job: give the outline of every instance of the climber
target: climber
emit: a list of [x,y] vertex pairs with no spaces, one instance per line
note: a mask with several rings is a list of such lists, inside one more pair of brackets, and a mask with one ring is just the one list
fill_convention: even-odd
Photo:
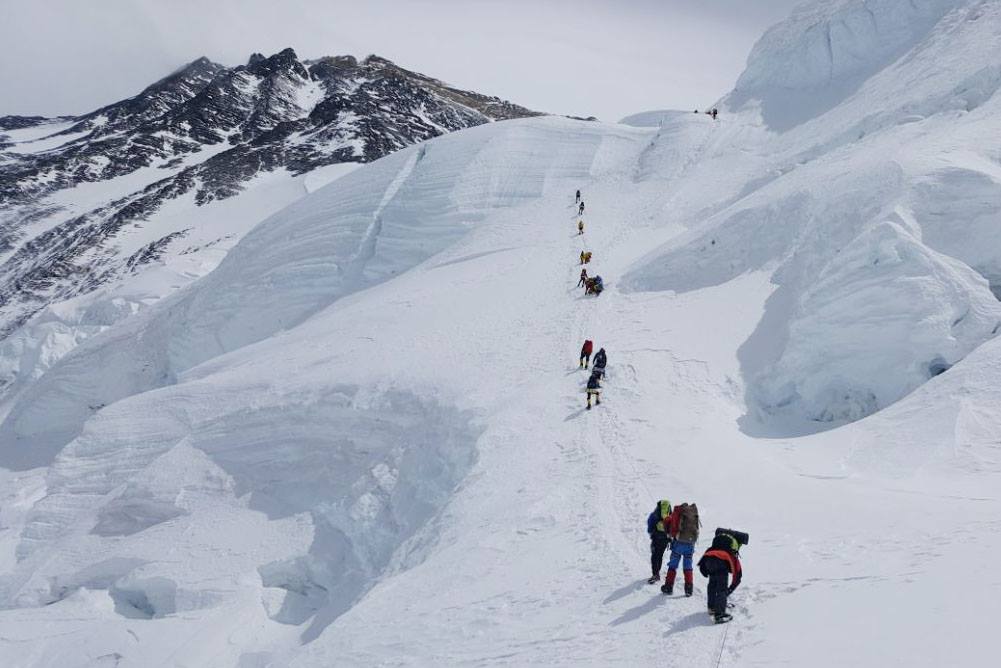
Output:
[[585,284],[588,278],[586,268],[582,268],[579,281],[576,287],[579,287]]
[[585,205],[582,199],[579,204],[579,215],[583,215],[583,213],[585,209]]
[[581,235],[583,234],[584,226],[583,221],[579,219],[577,229],[578,227],[578,234]]
[[651,540],[651,577],[647,580],[648,584],[656,584],[660,579],[660,572],[663,561],[663,556],[671,541],[668,532],[668,523],[672,509],[669,500],[663,499],[658,502],[653,512],[650,513],[647,519],[647,530]]
[[[668,532],[672,540],[671,553],[664,585],[661,588],[662,593],[669,595],[673,594],[673,589],[679,562],[683,560],[684,588],[686,597],[693,596],[693,572],[692,561],[695,545],[697,541],[700,523],[697,506],[693,503],[684,503],[675,507],[670,518]],[[595,356],[595,369],[599,364]]]
[[587,369],[590,362],[590,359],[593,348],[593,344],[591,340],[585,340],[580,353],[580,367],[586,369]]
[[581,191],[578,189],[576,192],[576,202],[574,203],[579,203],[581,200]]
[[[725,623],[733,618],[727,611],[727,599],[742,581],[742,569],[739,557],[739,542],[735,537],[727,533],[717,533],[710,547],[698,562],[699,569],[702,575],[709,578],[707,593],[709,611],[713,614],[715,623]],[[727,585],[728,573],[733,575],[731,583]]]
[[713,120],[716,120],[718,112],[717,108],[714,107],[711,111],[710,114]]
[[603,283],[600,276],[595,276],[588,279],[585,283],[585,294],[591,294],[600,295],[603,290]]
[[603,347],[594,355],[593,368],[593,374],[598,375],[600,380],[603,380],[605,375],[605,370],[607,359],[608,358]]
[[595,405],[600,405],[600,380],[596,374],[592,374],[589,379],[586,386],[587,408],[589,411],[591,408],[592,395],[595,400]]

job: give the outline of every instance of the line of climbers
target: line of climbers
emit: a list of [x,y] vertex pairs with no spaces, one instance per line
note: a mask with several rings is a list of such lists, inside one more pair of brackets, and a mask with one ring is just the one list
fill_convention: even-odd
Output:
[[[598,275],[589,278],[586,268],[582,268],[578,283],[578,287],[584,286],[585,291],[585,295],[592,294],[596,296],[600,295],[603,290],[603,279]],[[589,264],[593,254],[589,251],[581,250],[580,255],[580,265]],[[580,190],[577,190],[576,197],[576,202],[578,205],[579,211],[578,215],[582,215],[584,210],[584,205],[581,195]],[[577,225],[578,235],[582,235],[584,231],[584,224],[582,219],[579,219]]]
[[[602,347],[595,356],[591,374],[585,386],[586,402],[587,411],[592,408],[592,398],[595,405],[600,405],[601,382],[605,375],[605,368],[607,361],[606,351]],[[603,290],[603,282],[600,276],[588,276],[586,267],[582,267],[577,287],[583,286],[586,294],[600,295]],[[586,339],[581,349],[580,362],[580,368],[588,369],[593,348],[593,342]],[[592,257],[592,251],[581,250],[579,258],[581,265],[589,264]],[[582,215],[584,210],[584,204],[579,188],[576,193],[576,203],[578,207],[578,215]],[[578,219],[578,234],[583,234],[583,221]]]
[[[661,499],[647,518],[647,528],[651,542],[651,576],[648,580],[649,585],[659,582],[665,551],[671,550],[667,571],[661,593],[672,596],[679,564],[682,565],[685,597],[694,595],[693,559],[701,525],[697,505],[693,503],[683,503],[673,508],[668,499]],[[739,556],[740,547],[749,543],[748,533],[717,527],[712,543],[697,563],[701,574],[708,579],[707,590],[707,607],[716,624],[730,621],[728,598],[742,581],[742,568]],[[605,377],[607,358],[606,351],[602,347],[594,356],[592,371],[585,388],[587,410],[591,409],[593,396],[595,405],[600,405],[601,382]],[[603,288],[600,276],[588,277],[586,267],[581,269],[578,287],[584,285],[586,294],[600,294]],[[579,368],[589,369],[594,342],[587,339],[581,348]],[[582,250],[580,254],[580,265],[589,264],[592,254]],[[576,202],[579,206],[579,215],[583,214],[584,206],[580,190],[576,191]],[[578,220],[578,233],[583,235],[583,220]],[[708,112],[715,120],[716,108]]]
[[[701,525],[697,505],[693,503],[683,503],[673,508],[667,499],[659,500],[647,519],[647,528],[651,541],[651,576],[647,583],[654,584],[659,581],[664,552],[670,547],[671,553],[667,571],[661,593],[672,596],[679,562],[683,565],[685,595],[689,597],[694,594],[693,569],[693,556]],[[740,584],[742,577],[742,568],[739,556],[740,547],[749,543],[749,534],[731,529],[717,528],[711,545],[698,562],[700,573],[708,578],[707,595],[707,607],[716,624],[730,621],[733,617],[727,611],[728,597]]]

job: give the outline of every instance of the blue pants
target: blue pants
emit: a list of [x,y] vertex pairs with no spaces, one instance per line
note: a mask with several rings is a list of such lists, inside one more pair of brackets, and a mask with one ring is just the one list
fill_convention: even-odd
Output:
[[671,553],[669,563],[669,570],[677,570],[678,565],[683,556],[684,559],[683,566],[683,570],[687,571],[691,571],[693,567],[692,564],[694,549],[694,544],[682,542],[676,540],[671,543]]

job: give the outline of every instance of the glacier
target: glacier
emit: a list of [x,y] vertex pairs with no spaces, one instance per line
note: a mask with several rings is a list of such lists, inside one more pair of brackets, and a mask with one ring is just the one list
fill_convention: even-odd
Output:
[[[63,346],[13,397],[0,424],[0,651],[13,666],[646,665],[945,665],[975,663],[992,656],[993,556],[999,544],[1001,305],[998,300],[999,70],[1001,4],[975,1],[843,0],[804,7],[762,37],[734,91],[721,99],[719,119],[689,112],[645,111],[616,124],[547,117],[502,121],[438,137],[358,168],[273,213],[241,238],[211,273],[142,308],[87,312],[87,338]],[[722,629],[707,622],[701,577],[694,598],[666,597],[649,584],[645,515],[658,498],[698,502],[703,519],[701,549],[716,525],[750,531],[732,624]],[[602,405],[587,412],[576,354],[585,337],[609,351]],[[595,299],[576,288],[580,250],[593,252],[589,273],[603,276],[607,290]],[[586,201],[585,234],[577,235],[574,190]],[[52,317],[89,308],[72,302]]]

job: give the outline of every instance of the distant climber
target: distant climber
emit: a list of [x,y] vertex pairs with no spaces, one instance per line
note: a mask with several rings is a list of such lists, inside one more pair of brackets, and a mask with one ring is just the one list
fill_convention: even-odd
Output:
[[670,543],[670,538],[668,532],[668,524],[672,509],[670,502],[665,499],[658,501],[654,511],[647,517],[647,529],[651,542],[651,576],[647,582],[653,584],[659,582],[661,567],[663,563],[663,556]]
[[585,294],[593,294],[597,296],[600,295],[603,290],[603,283],[600,276],[595,276],[588,279],[585,283]]
[[713,120],[717,120],[718,109],[714,107],[711,111],[710,114]]
[[580,367],[586,369],[587,369],[590,362],[590,359],[593,348],[593,342],[590,340],[585,340],[580,353]]
[[579,281],[577,287],[583,286],[586,282],[588,278],[586,268],[582,268]]
[[576,202],[574,203],[579,203],[581,200],[581,191],[578,189],[576,192]]
[[[693,503],[683,503],[675,507],[670,518],[668,532],[672,540],[670,559],[664,585],[660,588],[663,594],[672,595],[678,564],[683,560],[684,588],[686,597],[692,596],[694,591],[692,562],[695,545],[698,539],[700,523],[697,506]],[[597,368],[597,355],[594,362]]]
[[597,375],[592,374],[587,382],[586,391],[587,403],[586,407],[589,411],[593,405],[591,403],[593,395],[595,401],[595,405],[600,405],[600,388],[601,390],[600,380]]
[[[716,623],[725,623],[733,618],[727,611],[727,598],[739,585],[742,579],[742,569],[739,557],[739,548],[742,543],[735,534],[739,534],[745,545],[747,541],[747,535],[736,532],[727,533],[728,530],[718,529],[710,547],[698,562],[699,569],[702,575],[709,578],[707,593],[709,611],[713,614]],[[732,574],[732,579],[728,587],[728,574]]]
[[584,225],[582,220],[580,220],[579,219],[577,229],[578,227],[578,234],[582,236],[584,229]]
[[585,264],[589,263],[592,256],[592,252],[588,251],[581,251],[580,256],[580,263]]
[[593,362],[593,374],[599,376],[599,380],[603,380],[605,375],[605,369],[607,361],[607,356],[604,348],[600,348],[598,352],[595,354]]
[[585,205],[583,201],[581,200],[579,204],[579,210],[578,208],[579,215],[583,215],[585,209]]

